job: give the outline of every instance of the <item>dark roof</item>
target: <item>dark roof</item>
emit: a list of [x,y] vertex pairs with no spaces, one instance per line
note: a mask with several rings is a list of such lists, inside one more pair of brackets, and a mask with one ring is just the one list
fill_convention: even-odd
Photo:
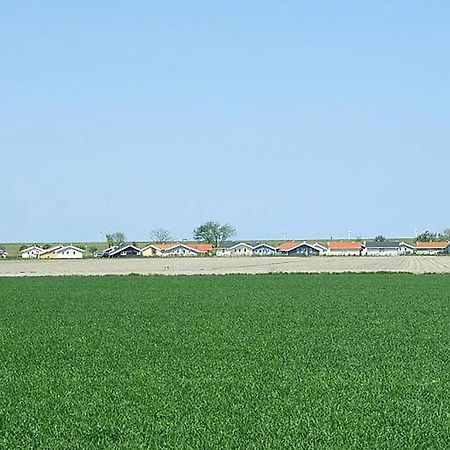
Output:
[[141,249],[132,244],[125,244],[121,246],[113,248],[111,251],[110,251],[106,253],[110,256],[118,254],[126,250],[127,249],[131,249],[136,251],[140,253]]
[[251,247],[253,247],[253,245],[251,245],[243,241],[227,241],[221,244],[220,244],[218,248],[225,249],[233,247],[239,244],[243,244],[248,245]]
[[367,247],[365,248],[396,248],[400,247],[400,242],[394,241],[378,242],[375,241],[371,242],[366,242],[365,246]]
[[260,242],[258,243],[252,244],[252,246],[254,249],[258,247],[263,247],[261,246],[269,247],[275,250],[276,250],[275,246],[268,244],[264,242]]

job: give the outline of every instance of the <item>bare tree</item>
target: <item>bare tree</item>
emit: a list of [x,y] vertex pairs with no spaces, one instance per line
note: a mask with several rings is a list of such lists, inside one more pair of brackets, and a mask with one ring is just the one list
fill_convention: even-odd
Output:
[[171,235],[169,230],[163,228],[159,228],[157,229],[151,230],[150,235],[152,241],[156,243],[165,243],[171,241],[172,239]]

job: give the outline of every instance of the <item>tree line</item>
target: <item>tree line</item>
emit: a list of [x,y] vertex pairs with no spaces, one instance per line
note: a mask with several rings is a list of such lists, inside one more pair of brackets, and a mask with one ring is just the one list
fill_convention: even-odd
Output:
[[[231,238],[236,234],[235,228],[229,224],[224,224],[214,221],[208,221],[196,227],[193,231],[193,239],[196,241],[211,244],[216,247]],[[158,228],[150,231],[150,241],[160,244],[173,241],[170,231],[164,228]],[[106,240],[109,247],[123,245],[126,241],[126,235],[122,232],[116,232],[112,233],[106,234]]]

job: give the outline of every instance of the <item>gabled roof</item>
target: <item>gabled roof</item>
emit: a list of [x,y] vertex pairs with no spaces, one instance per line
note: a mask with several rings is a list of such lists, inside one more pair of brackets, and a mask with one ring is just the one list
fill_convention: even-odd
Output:
[[226,242],[222,242],[218,248],[219,249],[228,249],[233,247],[240,243],[236,241],[224,241]]
[[346,241],[331,241],[329,242],[328,243],[328,249],[333,250],[358,250],[362,248],[362,243],[360,242]]
[[411,249],[415,249],[415,246],[411,244],[403,242],[400,242],[400,247],[407,247]]
[[390,248],[399,248],[401,243],[397,241],[393,241],[389,242],[388,241],[382,242],[370,241],[372,242],[366,242],[365,245],[366,248],[383,248],[381,249]]
[[181,247],[192,251],[196,253],[200,253],[200,251],[196,248],[191,245],[193,244],[177,243],[173,244],[173,243],[169,245],[163,244],[157,246],[163,251],[169,252],[179,247]]
[[46,249],[45,248],[43,252],[41,252],[39,256],[40,256],[51,253],[55,252],[63,247],[64,246],[60,244],[53,247]]
[[319,250],[327,250],[327,247],[319,243],[315,243],[314,245],[313,243],[313,247]]
[[170,244],[157,244],[158,248],[159,248],[164,251],[170,251],[178,247],[182,247],[186,249],[190,250],[196,253],[206,253],[212,250],[212,244],[192,243],[186,244],[188,243],[178,243],[172,244],[174,243]]
[[239,242],[227,242],[223,244],[218,248],[221,249],[232,249],[239,246],[245,246],[251,249],[255,248],[251,245],[245,242],[241,242],[243,241]]
[[154,244],[150,244],[154,247],[161,250],[166,250],[171,248],[179,244],[180,243],[158,243]]
[[140,250],[143,252],[151,248],[155,249],[156,250],[163,250],[159,246],[164,244],[149,244],[147,245]]
[[67,246],[62,246],[62,247],[54,251],[56,252],[60,252],[65,251],[69,249],[77,251],[83,253],[85,252],[85,250],[80,248],[73,245],[65,245]]
[[278,251],[287,252],[288,252],[302,246],[306,246],[311,248],[315,250],[319,250],[311,244],[305,241],[301,242],[295,241],[291,241],[293,242],[286,242],[278,246],[277,249]]
[[127,249],[131,249],[130,248],[140,253],[141,251],[141,249],[134,245],[130,244],[125,244],[109,252],[108,251],[109,256],[112,256],[120,253]]
[[416,248],[419,249],[446,249],[450,244],[448,241],[441,241],[437,242],[417,242],[416,244]]
[[20,253],[25,253],[33,250],[37,250],[44,251],[44,249],[43,248],[36,245],[33,245],[20,251]]
[[212,251],[213,248],[212,244],[198,243],[195,243],[191,244],[185,244],[189,247],[197,250],[201,253],[206,253]]
[[276,251],[276,248],[273,246],[266,243],[258,243],[254,245],[253,248],[255,250],[262,247],[265,247],[270,249]]
[[290,242],[286,242],[282,244],[279,245],[276,249],[280,251],[288,251],[293,249],[301,245],[301,242],[296,241],[292,241]]

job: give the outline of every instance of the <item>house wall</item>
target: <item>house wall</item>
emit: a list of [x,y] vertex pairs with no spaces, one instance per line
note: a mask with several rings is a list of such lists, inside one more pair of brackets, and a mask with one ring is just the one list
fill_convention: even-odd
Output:
[[142,252],[142,256],[147,257],[152,257],[161,256],[162,254],[161,250],[152,248],[148,248],[150,249],[147,249]]
[[42,251],[40,250],[34,249],[29,251],[21,253],[22,260],[23,259],[33,259],[37,258],[40,253],[42,253]]
[[164,251],[163,256],[168,257],[173,256],[186,257],[193,256],[197,256],[197,252],[195,252],[186,248],[182,247],[176,247],[172,249]]
[[290,256],[317,256],[321,253],[317,249],[310,247],[306,245],[302,245],[300,246],[288,251],[283,251],[282,254]]
[[83,253],[77,250],[71,249],[64,249],[64,250],[56,252],[54,258],[61,259],[79,259],[83,258]]
[[124,249],[124,251],[110,256],[114,258],[135,257],[140,256],[140,251],[135,250],[131,249]]
[[276,250],[266,247],[261,247],[257,249],[253,249],[253,255],[256,256],[273,256],[277,254]]
[[216,256],[223,257],[233,257],[248,256],[252,256],[253,254],[253,249],[245,245],[238,245],[238,246],[231,248],[229,248],[217,249]]
[[327,254],[329,256],[360,256],[360,250],[358,249],[328,249]]
[[414,253],[415,251],[415,250],[406,246],[400,246],[399,253],[401,255],[410,255]]
[[363,256],[364,255],[369,256],[394,256],[399,254],[400,250],[399,248],[367,248],[362,251]]
[[39,254],[39,259],[55,259],[56,257],[55,252],[50,252],[52,253],[48,253],[40,255]]
[[230,250],[230,256],[252,256],[253,252],[253,249],[247,246],[243,245],[238,245],[238,246],[231,249]]
[[441,254],[448,253],[448,246],[447,249],[417,249],[416,253],[419,255],[436,255]]

